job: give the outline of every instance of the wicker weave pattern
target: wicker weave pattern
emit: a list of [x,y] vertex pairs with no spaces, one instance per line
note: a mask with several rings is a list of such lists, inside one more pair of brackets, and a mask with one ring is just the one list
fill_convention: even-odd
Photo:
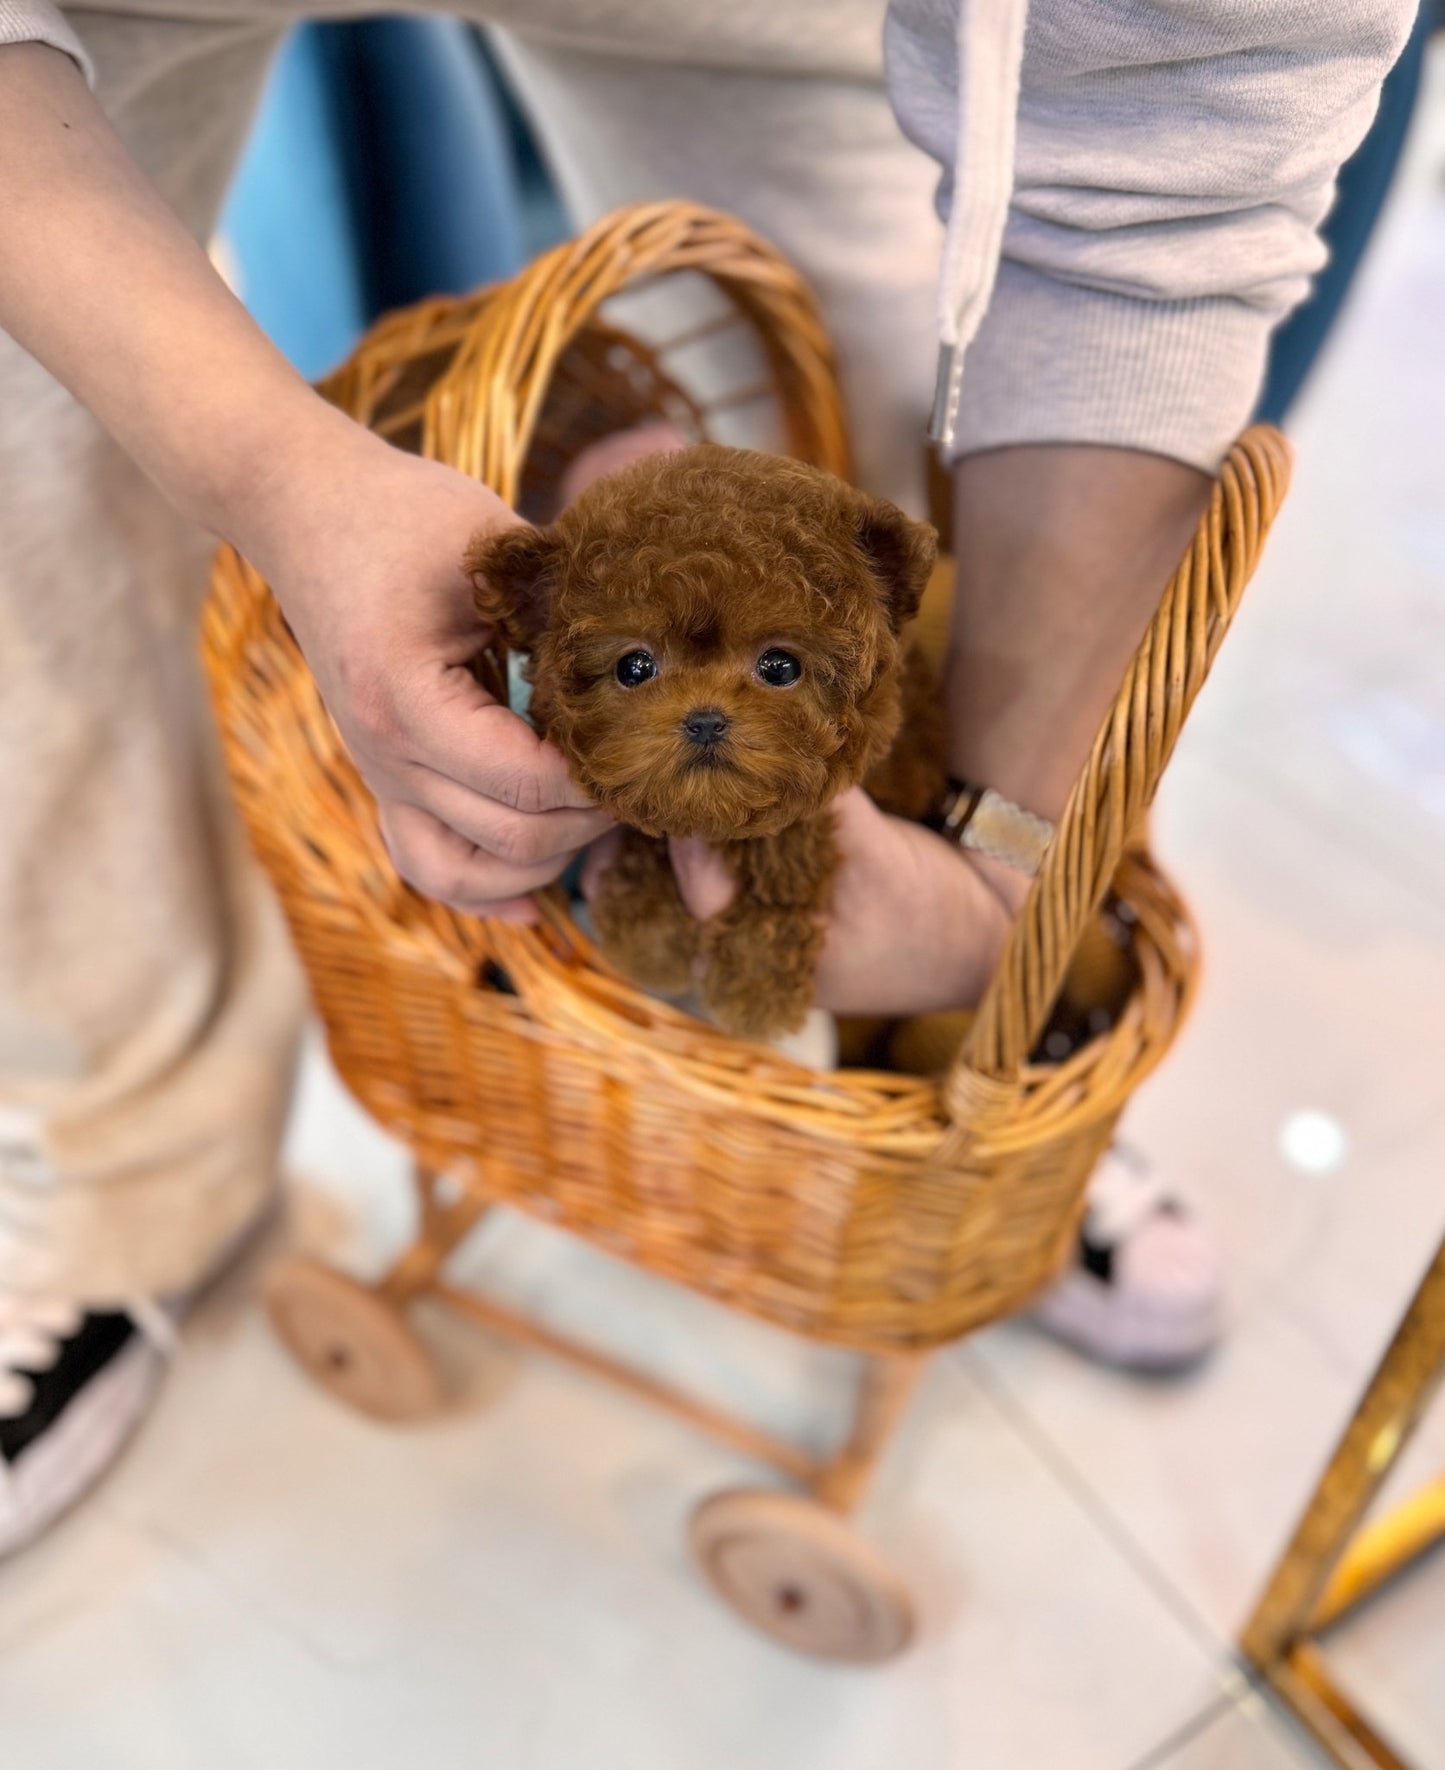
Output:
[[[1285,446],[1273,432],[1253,430],[1233,452],[1193,550],[1175,578],[1074,796],[967,1048],[943,1083],[852,1070],[818,1077],[766,1049],[735,1043],[609,974],[555,901],[539,930],[474,921],[420,900],[395,877],[363,789],[266,586],[231,550],[219,553],[203,639],[236,796],[289,917],[339,1069],[360,1100],[431,1168],[565,1226],[649,1269],[800,1332],[878,1352],[932,1346],[1016,1309],[1059,1269],[1075,1229],[1086,1180],[1132,1090],[1166,1052],[1192,997],[1197,965],[1195,937],[1179,898],[1131,837],[1239,599],[1288,476]],[[641,280],[682,268],[708,271],[761,335],[796,453],[842,472],[848,457],[829,345],[813,299],[789,266],[731,219],[685,205],[646,205],[605,221],[507,284],[462,301],[430,301],[384,320],[326,391],[363,420],[479,475],[512,499],[538,461],[562,461],[580,409],[599,400],[630,422],[639,404],[707,424],[649,350],[623,339],[596,316],[603,300]],[[1062,1065],[1031,1069],[1025,1061],[1076,939],[1111,881],[1137,913],[1140,985],[1115,1027]],[[554,396],[565,363],[587,399]]]

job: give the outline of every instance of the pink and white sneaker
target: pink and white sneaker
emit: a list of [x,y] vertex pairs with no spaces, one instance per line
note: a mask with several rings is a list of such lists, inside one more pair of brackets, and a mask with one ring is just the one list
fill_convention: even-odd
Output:
[[1216,1241],[1188,1206],[1172,1195],[1135,1150],[1116,1143],[1105,1156],[1090,1181],[1087,1210],[1071,1269],[1031,1310],[1031,1318],[1059,1338],[1094,1359],[1125,1368],[1160,1373],[1181,1369],[1198,1361],[1217,1344],[1223,1330],[1224,1264]]

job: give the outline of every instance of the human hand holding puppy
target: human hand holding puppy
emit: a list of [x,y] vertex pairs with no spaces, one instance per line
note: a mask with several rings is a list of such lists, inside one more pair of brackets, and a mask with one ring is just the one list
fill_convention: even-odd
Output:
[[[944,782],[939,689],[904,638],[935,559],[935,534],[893,506],[797,461],[706,445],[651,457],[590,485],[552,527],[482,536],[471,555],[481,613],[529,658],[533,718],[565,755],[576,777],[625,827],[590,868],[592,917],[607,956],[640,985],[674,994],[696,986],[704,1007],[728,1032],[763,1037],[797,1026],[819,989],[829,1005],[954,1005],[975,995],[1006,926],[1001,903],[947,845],[852,798],[836,816],[833,803],[860,781],[916,816],[932,808]],[[668,843],[706,843],[730,887],[699,915],[678,889]]]
[[[274,487],[246,550],[274,588],[349,749],[377,801],[383,835],[400,875],[424,895],[491,918],[526,920],[537,914],[530,894],[558,877],[580,849],[612,824],[572,778],[563,757],[526,722],[483,690],[470,666],[488,638],[460,558],[477,534],[499,535],[521,526],[506,505],[483,485],[452,469],[393,450],[354,425],[302,479]],[[305,511],[286,509],[292,483]]]
[[[830,807],[839,860],[815,971],[816,1004],[837,1014],[902,1015],[951,1010],[978,1000],[992,975],[1022,894],[1009,880],[986,877],[975,856],[947,842],[919,823],[884,812],[861,787],[843,793]],[[697,837],[670,843],[671,861],[682,899],[692,915],[703,922],[723,912],[736,897],[737,885],[719,851]],[[605,862],[615,837],[606,836],[590,850],[587,885]]]

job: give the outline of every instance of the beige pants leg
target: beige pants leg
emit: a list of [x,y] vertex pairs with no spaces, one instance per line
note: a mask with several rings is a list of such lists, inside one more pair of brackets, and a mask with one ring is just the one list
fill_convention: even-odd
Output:
[[[59,1290],[94,1302],[192,1285],[262,1205],[273,1183],[299,1010],[298,980],[273,906],[241,850],[212,757],[194,642],[208,550],[53,380],[0,336],[0,1289]],[[838,342],[864,481],[918,507],[933,353],[930,303],[940,234],[931,212],[932,165],[897,134],[873,59],[882,0],[790,0],[717,12],[680,0],[618,5],[602,25],[574,0],[470,0],[457,10],[548,30],[511,53],[579,220],[636,198],[682,195],[733,210],[791,254],[819,288]],[[139,158],[198,237],[207,233],[244,134],[286,0],[271,19],[167,20],[100,10],[74,14],[98,68],[98,95]]]
[[[239,843],[215,764],[195,645],[210,545],[177,517],[76,403],[9,340],[0,335],[0,1290],[57,1291],[95,1302],[192,1286],[262,1206],[274,1182],[300,1010],[298,979],[275,908]],[[189,225],[205,233],[246,127],[272,39],[268,29],[87,20],[107,109]]]
[[733,212],[790,256],[819,292],[838,351],[860,482],[918,512],[924,506],[925,440],[937,347],[933,313],[941,234],[931,203],[938,168],[900,135],[882,85],[881,56],[871,68],[857,52],[881,37],[882,0],[835,0],[832,29],[864,64],[848,74],[822,63],[831,45],[814,9],[783,0],[769,12],[775,35],[796,24],[787,44],[773,44],[777,66],[696,59],[717,45],[680,45],[677,60],[667,60],[667,42],[687,20],[669,5],[658,6],[649,57],[582,51],[539,36],[496,32],[496,41],[532,115],[573,216],[581,224],[624,202],[680,196]]

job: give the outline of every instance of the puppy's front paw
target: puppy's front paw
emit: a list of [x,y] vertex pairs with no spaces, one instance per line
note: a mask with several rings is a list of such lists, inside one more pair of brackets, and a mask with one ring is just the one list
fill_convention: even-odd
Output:
[[681,901],[664,844],[629,830],[617,861],[603,873],[589,905],[598,940],[608,961],[641,988],[665,995],[681,995],[691,987],[698,944],[698,925]]
[[744,900],[702,926],[700,1000],[716,1025],[737,1038],[766,1039],[801,1028],[812,1001],[815,967],[824,932],[818,917],[806,911],[759,906]]

